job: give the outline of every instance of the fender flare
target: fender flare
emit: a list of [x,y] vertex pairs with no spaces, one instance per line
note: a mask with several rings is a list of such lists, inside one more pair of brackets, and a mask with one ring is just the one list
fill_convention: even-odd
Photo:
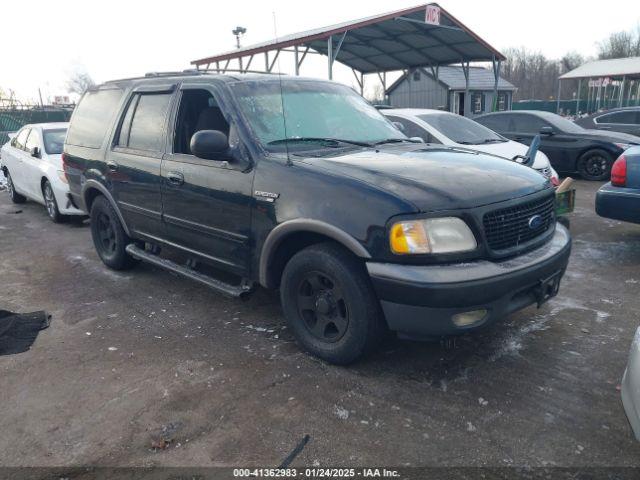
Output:
[[[116,202],[107,188],[101,183],[96,180],[90,179],[84,183],[82,190],[82,198],[89,211],[86,194],[91,189],[97,189],[102,194],[106,197],[109,202],[114,209],[125,232],[131,238],[131,234],[118,207]],[[90,214],[90,210],[88,213]]]
[[268,272],[271,261],[275,253],[280,245],[290,234],[308,232],[321,234],[333,239],[349,250],[358,257],[366,259],[372,258],[369,253],[356,239],[347,233],[333,225],[318,220],[310,219],[297,219],[287,221],[275,227],[268,235],[263,245],[260,256],[259,267],[259,283],[268,288]]

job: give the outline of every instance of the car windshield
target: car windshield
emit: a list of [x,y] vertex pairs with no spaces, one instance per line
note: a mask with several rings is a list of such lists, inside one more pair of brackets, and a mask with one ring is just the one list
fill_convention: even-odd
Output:
[[484,126],[468,118],[453,114],[447,113],[436,113],[430,114],[418,115],[418,118],[430,125],[434,128],[453,141],[458,144],[473,145],[505,142],[506,139]]
[[44,130],[43,134],[44,148],[46,153],[50,155],[57,154],[62,154],[64,142],[67,130],[65,129],[56,129],[54,130]]
[[585,129],[571,121],[560,116],[555,114],[552,114],[541,117],[553,125],[557,129],[566,133],[571,133],[576,134],[585,133]]
[[231,87],[243,114],[261,143],[268,151],[275,152],[356,146],[366,146],[387,141],[392,142],[409,141],[405,135],[396,128],[372,106],[352,90],[342,85],[327,82],[297,81],[288,79],[282,83],[274,81],[252,81],[233,83]]

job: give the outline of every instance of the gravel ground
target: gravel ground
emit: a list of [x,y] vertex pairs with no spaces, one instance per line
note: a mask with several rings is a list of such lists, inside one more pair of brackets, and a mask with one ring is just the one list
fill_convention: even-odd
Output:
[[373,357],[348,368],[331,367],[301,352],[286,329],[276,295],[260,290],[247,301],[228,300],[200,286],[145,264],[127,273],[108,271],[95,255],[87,224],[51,224],[39,204],[12,205],[6,192],[0,192],[0,308],[23,312],[45,309],[52,314],[51,328],[42,332],[29,353],[0,357],[0,466],[55,466],[88,465],[148,466],[278,465],[307,433],[311,438],[293,465],[352,466],[374,465],[413,466],[640,466],[640,445],[634,441],[620,402],[619,384],[640,311],[640,227],[596,217],[593,204],[597,183],[577,182],[578,206],[571,218],[575,249],[559,296],[538,310],[531,307],[480,334],[459,338],[454,346],[389,340]]

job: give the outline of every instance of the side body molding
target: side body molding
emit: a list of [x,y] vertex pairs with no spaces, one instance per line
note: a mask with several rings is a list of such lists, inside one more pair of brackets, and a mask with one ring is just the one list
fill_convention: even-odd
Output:
[[88,179],[83,186],[82,191],[82,197],[85,205],[87,205],[87,192],[91,189],[96,189],[100,191],[107,199],[111,205],[114,209],[127,235],[131,237],[131,234],[118,207],[116,202],[107,188],[101,183],[96,180]]
[[320,221],[312,219],[296,219],[287,221],[275,227],[268,235],[263,245],[260,257],[259,268],[259,281],[261,285],[268,287],[268,271],[270,262],[282,241],[290,234],[295,233],[310,232],[324,235],[337,241],[357,256],[363,258],[367,259],[371,258],[369,252],[354,238],[342,230],[330,224]]

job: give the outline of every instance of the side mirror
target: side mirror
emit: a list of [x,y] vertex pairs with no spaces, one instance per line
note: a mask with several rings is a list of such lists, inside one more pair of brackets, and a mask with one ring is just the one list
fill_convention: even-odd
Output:
[[200,130],[191,137],[190,144],[190,149],[192,154],[199,158],[211,160],[226,160],[230,159],[229,142],[227,135],[220,131],[216,130]]
[[399,122],[392,122],[393,125],[400,131],[404,133],[405,132],[405,128],[403,124]]
[[31,150],[31,156],[36,158],[40,158],[41,157],[41,153],[39,147],[33,147]]
[[548,126],[545,126],[540,129],[540,134],[543,135],[553,135],[554,133],[554,131],[552,127]]

